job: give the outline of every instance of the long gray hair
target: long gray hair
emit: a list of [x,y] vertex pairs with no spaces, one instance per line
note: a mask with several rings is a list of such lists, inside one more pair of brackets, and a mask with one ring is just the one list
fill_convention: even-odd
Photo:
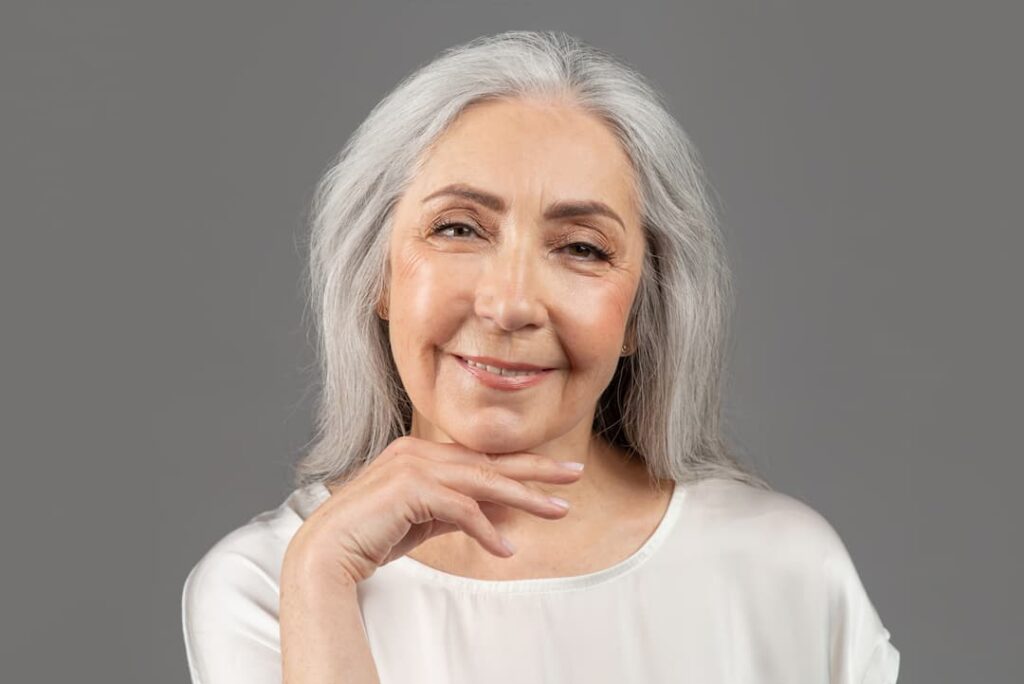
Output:
[[394,206],[422,165],[424,153],[466,106],[499,98],[538,96],[570,102],[599,117],[614,133],[632,162],[647,247],[641,280],[628,319],[636,352],[620,359],[618,369],[598,401],[592,430],[644,462],[650,478],[687,482],[721,476],[771,490],[771,485],[734,458],[720,431],[720,391],[732,304],[732,286],[716,218],[697,153],[652,86],[629,66],[563,32],[508,31],[450,48],[408,76],[370,112],[331,164],[317,186],[310,214],[308,302],[317,337],[318,365],[323,384],[318,399],[315,436],[295,468],[294,485],[343,481],[411,428],[412,408],[392,358],[387,327],[374,310],[389,277],[388,248]]

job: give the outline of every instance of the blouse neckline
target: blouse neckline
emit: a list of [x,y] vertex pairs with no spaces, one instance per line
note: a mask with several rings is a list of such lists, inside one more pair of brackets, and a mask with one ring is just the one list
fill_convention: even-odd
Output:
[[[579,575],[508,580],[492,580],[469,577],[446,572],[428,565],[406,555],[399,557],[383,567],[393,567],[433,584],[475,593],[538,593],[585,589],[623,576],[640,567],[667,539],[680,518],[687,491],[682,482],[676,482],[667,508],[655,529],[642,545],[629,556],[607,568]],[[322,483],[317,483],[318,499],[326,500],[330,495],[329,489]]]

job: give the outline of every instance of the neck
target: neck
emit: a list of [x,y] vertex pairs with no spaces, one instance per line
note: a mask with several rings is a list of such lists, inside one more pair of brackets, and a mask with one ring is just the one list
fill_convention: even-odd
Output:
[[[575,483],[562,485],[533,481],[523,481],[527,486],[544,494],[558,496],[571,502],[569,511],[558,520],[545,519],[517,508],[486,501],[479,501],[480,508],[500,533],[514,540],[528,540],[531,551],[522,555],[523,559],[538,554],[551,557],[607,536],[607,529],[620,529],[634,521],[662,513],[674,483],[670,480],[654,481],[648,474],[646,466],[640,458],[590,432],[592,420],[588,419],[554,440],[521,451],[549,456],[556,459],[579,461],[586,465],[582,475]],[[431,538],[412,556],[454,559],[467,566],[492,562],[477,541],[460,530]],[[445,443],[457,442],[414,410],[410,436]],[[482,443],[477,449],[488,453],[509,453]]]

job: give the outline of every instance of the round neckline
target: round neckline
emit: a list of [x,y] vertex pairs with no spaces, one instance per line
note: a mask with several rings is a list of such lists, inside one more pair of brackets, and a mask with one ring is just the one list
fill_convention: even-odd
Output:
[[[606,568],[579,575],[505,580],[491,580],[452,574],[421,562],[405,554],[387,564],[383,568],[394,567],[427,581],[451,588],[478,593],[526,593],[551,592],[582,589],[604,583],[624,575],[640,567],[663,543],[670,534],[681,515],[682,507],[688,491],[681,482],[676,482],[668,506],[655,529],[642,545],[626,558]],[[329,489],[321,482],[321,495],[331,496]]]

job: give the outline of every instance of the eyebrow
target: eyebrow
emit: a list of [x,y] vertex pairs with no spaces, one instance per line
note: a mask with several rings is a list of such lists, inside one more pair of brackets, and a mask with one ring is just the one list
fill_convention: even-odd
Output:
[[[606,204],[595,200],[565,200],[553,203],[548,207],[544,214],[544,219],[559,219],[593,215],[599,215],[614,219],[624,231],[626,227],[619,215]],[[422,204],[440,196],[451,195],[466,198],[496,212],[503,213],[506,209],[506,204],[501,198],[497,196],[463,183],[454,183],[443,187],[427,196],[422,200]]]

